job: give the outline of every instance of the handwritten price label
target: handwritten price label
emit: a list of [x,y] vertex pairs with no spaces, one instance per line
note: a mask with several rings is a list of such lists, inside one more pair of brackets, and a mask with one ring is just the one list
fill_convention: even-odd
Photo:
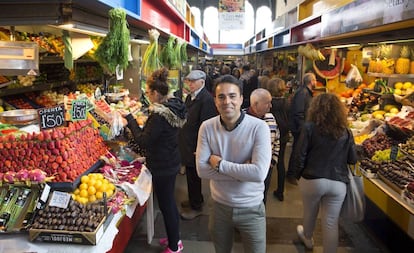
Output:
[[72,120],[85,120],[87,117],[87,100],[81,99],[83,100],[73,100],[72,103],[71,116]]
[[38,109],[38,110],[40,129],[48,129],[57,127],[61,126],[65,123],[64,118],[64,105],[62,104],[54,107],[44,108]]

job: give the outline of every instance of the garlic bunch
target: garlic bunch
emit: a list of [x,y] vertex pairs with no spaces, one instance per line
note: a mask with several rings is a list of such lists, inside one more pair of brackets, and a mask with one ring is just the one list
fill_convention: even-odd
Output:
[[34,81],[37,78],[34,76],[26,76],[20,75],[18,76],[17,76],[19,83],[24,86],[32,86]]

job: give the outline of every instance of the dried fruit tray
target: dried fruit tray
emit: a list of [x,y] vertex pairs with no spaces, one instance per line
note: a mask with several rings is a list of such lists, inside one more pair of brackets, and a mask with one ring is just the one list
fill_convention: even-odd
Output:
[[375,173],[371,171],[366,170],[361,167],[359,167],[359,169],[363,175],[367,178],[369,178],[374,179],[378,177],[377,173]]
[[101,222],[97,228],[94,232],[85,232],[62,230],[57,230],[35,229],[29,229],[29,240],[33,242],[48,242],[55,243],[72,244],[95,245],[99,242],[105,231],[111,222],[113,218],[114,214],[111,211]]
[[405,189],[405,190],[402,191],[401,196],[404,201],[412,207],[414,208],[414,193],[411,192]]
[[386,184],[399,194],[401,195],[403,191],[403,189],[402,189],[382,175],[378,173],[378,175],[379,179],[380,179]]
[[67,192],[73,192],[79,184],[80,182],[81,177],[95,171],[101,167],[105,164],[105,162],[101,160],[99,160],[94,164],[90,167],[90,168],[80,175],[79,175],[77,179],[72,182],[49,182],[48,185],[52,188],[50,189],[55,190]]

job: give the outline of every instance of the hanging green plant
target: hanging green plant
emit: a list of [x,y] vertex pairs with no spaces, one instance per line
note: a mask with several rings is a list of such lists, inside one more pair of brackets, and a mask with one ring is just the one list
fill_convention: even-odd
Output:
[[174,45],[176,41],[175,37],[171,36],[170,36],[167,43],[163,48],[161,51],[160,56],[160,60],[163,65],[169,68],[171,68],[177,65],[177,57],[174,50]]
[[188,58],[187,51],[187,42],[184,41],[180,51],[181,53],[181,62],[182,64],[187,62]]
[[142,72],[145,76],[150,76],[152,72],[161,67],[162,65],[160,61],[159,56],[158,40],[160,33],[155,29],[150,29],[149,32],[150,43],[147,48],[142,58],[141,68]]
[[184,44],[184,40],[180,39],[177,39],[174,49],[174,53],[177,60],[174,66],[175,67],[179,69],[182,65],[182,61],[181,57],[182,57],[181,49],[183,44]]
[[126,13],[124,9],[120,8],[114,8],[109,11],[109,32],[98,47],[95,53],[95,58],[106,72],[110,74],[114,74],[118,65],[121,69],[125,70],[129,64],[128,59],[129,52],[130,34],[127,23],[126,18]]

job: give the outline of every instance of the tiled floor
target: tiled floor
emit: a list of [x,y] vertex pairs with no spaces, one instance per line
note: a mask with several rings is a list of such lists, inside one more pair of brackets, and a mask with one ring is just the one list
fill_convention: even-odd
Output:
[[[296,225],[300,223],[303,209],[300,195],[298,187],[286,183],[285,199],[282,203],[272,196],[272,192],[276,184],[276,173],[273,173],[271,188],[268,196],[266,210],[268,221],[268,239],[267,252],[295,253],[308,252],[300,242],[296,234]],[[340,229],[340,238],[339,247],[337,253],[385,253],[389,252],[383,245],[374,238],[362,224],[341,224]],[[208,216],[208,202],[203,211],[205,215],[199,217],[192,221],[181,221],[181,230],[185,253],[214,253],[213,245],[208,238],[207,226]],[[156,199],[154,199],[155,211],[155,235],[150,245],[147,243],[146,228],[146,222],[145,217],[137,228],[125,252],[128,253],[152,253],[159,252],[163,249],[158,245],[158,239],[165,234],[163,226],[162,219],[156,204]],[[176,196],[178,204],[187,198],[187,194],[186,179],[185,175],[177,175]],[[321,242],[320,227],[318,226],[314,236],[315,242],[314,253],[322,252]],[[233,253],[241,253],[244,251],[236,237],[236,242],[233,248]],[[203,181],[203,192],[207,198],[209,195],[208,181]]]

